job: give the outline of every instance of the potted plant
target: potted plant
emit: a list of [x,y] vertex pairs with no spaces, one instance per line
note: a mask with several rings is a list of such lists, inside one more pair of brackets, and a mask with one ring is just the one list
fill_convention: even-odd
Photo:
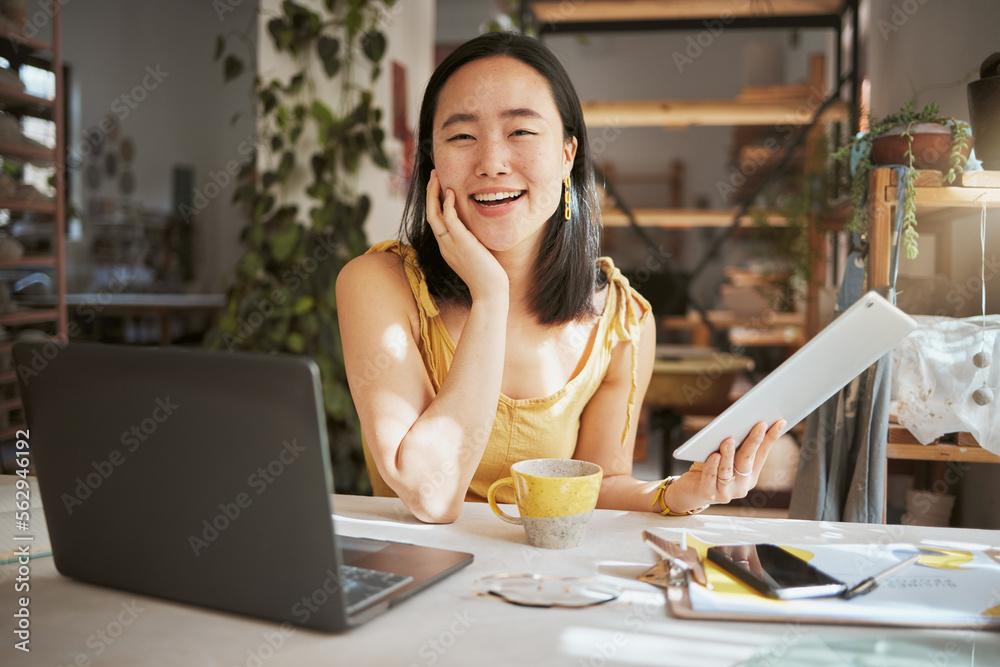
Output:
[[[385,137],[382,111],[374,105],[374,87],[388,43],[379,26],[396,0],[351,0],[339,3],[327,0],[321,8],[284,0],[279,13],[268,21],[266,37],[270,39],[281,63],[294,72],[287,80],[257,78],[253,89],[258,105],[259,143],[238,175],[234,200],[243,205],[250,219],[241,236],[246,251],[237,266],[222,318],[207,340],[209,347],[226,351],[245,350],[309,355],[319,366],[337,491],[358,494],[368,490],[359,429],[349,390],[340,343],[334,286],[339,269],[368,248],[364,227],[372,203],[369,196],[359,191],[358,170],[365,160],[387,170],[391,166],[382,145]],[[227,52],[225,38],[220,36],[214,57],[222,62],[226,82],[234,79],[245,67],[235,52]],[[322,82],[334,82],[339,95],[325,95],[319,90]],[[239,40],[252,45],[252,40],[242,34]]]
[[900,165],[908,171],[900,184],[904,189],[902,231],[903,249],[907,258],[912,259],[918,255],[915,208],[915,185],[920,169],[934,169],[942,171],[946,183],[952,183],[965,166],[969,157],[972,141],[969,124],[951,117],[941,116],[937,103],[930,103],[918,112],[912,99],[900,111],[871,124],[869,132],[859,134],[831,156],[836,161],[847,161],[851,175],[850,192],[852,211],[845,228],[848,232],[863,233],[867,227],[867,187],[872,165]]

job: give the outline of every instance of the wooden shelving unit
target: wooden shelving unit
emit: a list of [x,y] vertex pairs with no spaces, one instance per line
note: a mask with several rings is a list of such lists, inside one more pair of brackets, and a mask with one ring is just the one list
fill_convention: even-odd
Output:
[[[0,29],[0,55],[6,59],[15,73],[25,63],[50,67],[55,79],[55,93],[52,99],[41,98],[16,89],[0,87],[0,110],[19,119],[27,116],[39,118],[53,122],[55,131],[55,146],[51,148],[13,140],[0,141],[0,157],[29,161],[36,166],[53,168],[54,196],[49,200],[8,197],[0,198],[0,209],[8,211],[12,222],[27,214],[44,220],[52,235],[47,249],[42,254],[30,254],[14,259],[0,260],[0,273],[9,285],[14,277],[36,271],[48,274],[52,287],[52,294],[46,307],[34,307],[28,302],[18,302],[17,297],[12,297],[11,306],[0,317],[0,326],[6,330],[6,340],[0,344],[0,443],[13,439],[17,431],[24,427],[23,409],[16,390],[17,375],[11,359],[11,349],[20,329],[27,327],[42,327],[52,340],[65,341],[67,337],[67,319],[64,258],[65,208],[65,175],[60,156],[64,155],[64,86],[60,44],[59,3],[53,3],[51,20],[52,40],[47,42],[25,37],[7,29]],[[14,238],[9,229],[1,230]]]
[[[961,175],[954,185],[946,186],[941,171],[923,170],[915,183],[917,216],[934,213],[940,216],[980,207],[984,201],[988,204],[1000,204],[1000,172],[973,172]],[[869,225],[868,288],[888,286],[890,281],[891,242],[894,213],[897,204],[898,184],[895,171],[889,168],[875,168],[869,178],[869,194],[868,205]],[[943,438],[927,445],[922,444],[904,427],[890,422],[887,458],[893,460],[925,461],[935,463],[959,462],[972,463],[1000,463],[1000,457],[985,449],[968,433],[955,434],[951,439]]]

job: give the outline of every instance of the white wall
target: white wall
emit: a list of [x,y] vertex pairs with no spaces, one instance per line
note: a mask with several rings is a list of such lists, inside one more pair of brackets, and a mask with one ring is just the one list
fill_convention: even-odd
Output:
[[[136,189],[131,199],[145,208],[169,210],[172,203],[172,170],[175,165],[193,165],[195,188],[203,191],[211,173],[224,170],[229,161],[246,159],[237,148],[255,129],[250,93],[253,72],[247,71],[238,79],[223,86],[221,63],[212,61],[216,36],[246,31],[254,39],[256,3],[252,0],[222,2],[234,9],[220,17],[212,3],[201,0],[97,0],[85,3],[77,0],[62,4],[62,41],[64,60],[71,69],[71,86],[67,92],[72,103],[66,136],[68,147],[80,149],[83,134],[109,115],[119,120],[118,138],[132,137],[136,148],[135,171]],[[220,292],[226,289],[241,251],[236,241],[246,219],[242,212],[229,202],[234,188],[231,182],[194,217],[196,280],[185,288],[191,291]],[[82,288],[88,288],[90,231],[85,239],[67,248],[70,276]],[[121,197],[115,183],[105,183],[95,192],[84,187],[80,169],[71,174],[74,205],[85,211],[85,200],[92,194]],[[150,88],[133,110],[120,99],[145,82]],[[161,72],[160,81],[150,77],[148,68]],[[243,112],[238,123],[229,124],[235,113]],[[244,48],[238,53],[251,56]]]
[[[370,243],[396,237],[405,201],[406,186],[398,176],[398,166],[402,159],[403,144],[392,136],[391,63],[397,60],[407,68],[408,123],[415,130],[420,99],[426,81],[430,75],[433,61],[434,3],[423,0],[398,0],[388,13],[381,27],[387,38],[388,48],[382,62],[382,73],[375,87],[375,105],[383,110],[383,125],[386,131],[385,149],[395,170],[392,174],[367,163],[360,171],[357,183],[358,191],[368,194],[372,200],[372,209],[366,225],[366,232]],[[263,37],[268,16],[280,11],[280,0],[263,0],[260,25],[259,70],[262,77],[287,79],[294,71],[283,58],[277,58],[268,35]],[[293,185],[285,193],[287,203],[298,203],[301,209],[312,205],[302,190],[311,180],[307,163],[298,166],[289,182]],[[324,81],[319,89],[330,107],[336,110],[339,97],[339,84],[329,85]],[[304,134],[299,144],[299,154],[308,156],[310,143],[317,139]],[[320,5],[319,0],[311,0],[302,3],[317,9]],[[368,77],[366,66],[361,68],[358,76]]]

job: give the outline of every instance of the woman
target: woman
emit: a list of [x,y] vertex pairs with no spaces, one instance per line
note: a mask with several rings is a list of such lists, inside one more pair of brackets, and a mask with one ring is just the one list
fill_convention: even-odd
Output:
[[599,259],[600,220],[580,103],[564,69],[548,49],[535,40],[506,33],[484,35],[461,46],[436,69],[427,86],[420,113],[417,156],[404,219],[404,243],[382,243],[344,268],[337,282],[337,298],[346,367],[363,434],[369,471],[377,495],[397,495],[419,520],[449,523],[457,518],[465,500],[483,500],[490,483],[508,474],[510,464],[527,458],[575,458],[596,463],[605,470],[598,507],[688,514],[746,494],[754,485],[769,450],[784,424],[758,424],[738,449],[731,438],[718,451],[680,477],[648,482],[631,477],[637,413],[652,374],[656,331],[647,304],[606,258]]

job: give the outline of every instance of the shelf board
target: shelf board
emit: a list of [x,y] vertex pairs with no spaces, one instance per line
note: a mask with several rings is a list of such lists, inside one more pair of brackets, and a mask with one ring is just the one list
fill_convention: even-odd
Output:
[[15,370],[11,370],[1,373],[0,374],[0,385],[15,383],[17,380],[17,375]]
[[11,199],[0,199],[0,209],[6,209],[14,211],[28,211],[37,213],[56,214],[56,203],[51,201],[31,201]]
[[981,447],[965,447],[958,445],[941,443],[928,445],[890,442],[888,446],[887,458],[892,459],[936,461],[954,461],[977,462],[1000,463],[1000,457]]
[[[681,209],[659,208],[637,208],[632,210],[639,225],[645,227],[657,227],[667,229],[684,229],[702,227],[730,227],[737,210],[736,208],[720,209]],[[602,210],[603,223],[605,227],[621,227],[629,225],[628,219],[622,211],[611,208]],[[768,224],[778,227],[787,225],[787,220],[781,216],[773,215],[768,217]],[[753,226],[756,222],[749,216],[741,216],[740,226]]]
[[0,414],[9,412],[21,408],[22,404],[20,398],[15,398],[11,399],[0,401]]
[[38,310],[20,311],[8,314],[0,315],[0,326],[11,326],[40,323],[50,321],[56,321],[58,317],[58,311],[55,309]]
[[779,16],[822,16],[838,14],[843,4],[844,0],[769,0],[765,3],[737,2],[730,0],[676,0],[670,3],[659,0],[591,0],[573,3],[569,9],[565,0],[538,0],[530,2],[531,9],[538,21],[548,23],[573,22],[600,22],[711,19],[723,17],[756,18],[767,18]]
[[[29,256],[20,258],[16,260],[0,260],[0,269],[19,268],[48,267],[52,267],[56,265],[56,257],[47,255],[45,256]],[[4,208],[1,204],[0,208]]]
[[0,155],[8,155],[22,158],[43,160],[49,162],[55,162],[55,150],[31,145],[15,143],[5,142],[0,141]]
[[[916,189],[916,203],[918,207],[937,208],[957,207],[964,208],[980,207],[984,201],[987,204],[1000,204],[1000,188],[942,187],[918,187]],[[886,201],[894,207],[897,197],[897,187],[890,186],[886,190]]]
[[[822,100],[810,98],[746,100],[735,99],[607,101],[582,102],[586,125],[590,127],[655,127],[682,128],[696,126],[805,125],[812,121],[812,111],[803,113],[803,108],[808,109],[818,107]],[[821,115],[824,122],[847,121],[849,116],[847,103],[839,100],[832,103]]]
[[16,32],[10,29],[6,26],[0,26],[0,39],[4,39],[15,42],[28,49],[37,50],[53,51],[53,45],[48,43],[33,39]]
[[31,95],[19,90],[4,87],[0,87],[0,105],[4,106],[7,111],[23,111],[32,116],[43,118],[47,120],[52,120],[54,104],[52,100]]

